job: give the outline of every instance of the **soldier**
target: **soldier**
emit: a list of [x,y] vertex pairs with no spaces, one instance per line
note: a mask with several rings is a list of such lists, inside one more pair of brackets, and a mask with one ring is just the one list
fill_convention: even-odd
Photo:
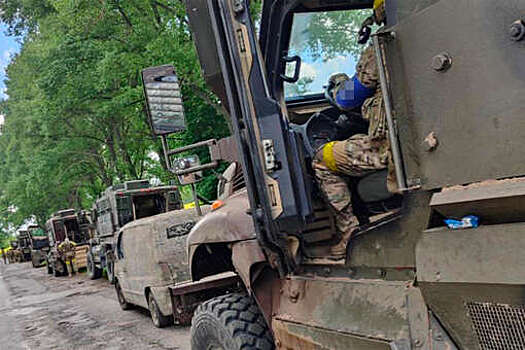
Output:
[[[390,161],[390,148],[383,99],[378,74],[378,70],[373,47],[369,46],[363,51],[356,68],[356,75],[352,78],[340,73],[332,76],[329,83],[333,85],[332,96],[338,107],[343,110],[348,110],[361,106],[362,116],[369,121],[368,134],[361,134],[355,135],[344,141],[329,142],[321,147],[314,156],[313,167],[316,178],[324,195],[335,211],[338,231],[341,235],[341,240],[331,248],[331,255],[338,258],[343,258],[346,254],[346,247],[352,232],[358,225],[358,221],[353,212],[350,190],[344,176],[363,177],[373,172],[387,168]],[[373,20],[369,19],[363,24],[363,28],[373,22],[379,25],[386,23],[384,0],[375,0]],[[389,172],[389,189],[395,190],[392,177],[393,172]]]
[[58,249],[59,253],[63,256],[67,269],[69,277],[72,277],[72,273],[76,273],[75,265],[76,245],[72,240],[71,242],[66,234],[65,240],[59,244]]

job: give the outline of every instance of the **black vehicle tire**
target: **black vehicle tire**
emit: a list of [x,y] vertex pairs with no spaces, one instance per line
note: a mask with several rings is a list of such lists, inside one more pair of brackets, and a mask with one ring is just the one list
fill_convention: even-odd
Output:
[[172,315],[168,316],[164,316],[161,312],[155,299],[152,293],[149,293],[148,300],[148,306],[153,324],[158,328],[163,328],[165,327],[173,324],[173,317]]
[[237,350],[244,349],[271,350],[275,349],[272,336],[264,318],[254,300],[250,297],[245,295],[235,293],[221,296],[208,300],[200,305],[195,312],[192,320],[191,333],[191,349],[196,350],[219,349]]
[[108,260],[107,256],[106,259],[106,266],[107,278],[110,283],[111,284],[115,284],[115,283],[114,262],[112,260]]
[[92,280],[94,280],[100,278],[102,274],[102,271],[95,265],[93,257],[91,253],[88,253],[86,258],[87,258],[86,264],[88,277]]
[[132,305],[126,302],[125,298],[123,294],[120,286],[117,280],[115,284],[115,289],[117,294],[117,298],[120,306],[122,310],[127,310],[131,309]]

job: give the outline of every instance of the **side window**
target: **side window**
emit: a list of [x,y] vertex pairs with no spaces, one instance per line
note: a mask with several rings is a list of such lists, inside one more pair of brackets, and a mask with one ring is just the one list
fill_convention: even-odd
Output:
[[117,247],[116,252],[118,260],[119,259],[123,259],[125,256],[124,257],[123,244],[123,232],[121,231],[118,236],[117,243]]
[[[294,83],[285,83],[284,87],[285,97],[289,99],[300,98],[305,96],[322,94],[331,74],[340,72],[353,76],[355,72],[355,67],[360,53],[365,47],[357,43],[359,29],[365,18],[371,15],[371,10],[353,10],[349,11],[338,11],[303,13],[294,14],[290,41],[287,56],[299,56],[302,62],[298,81]],[[286,74],[292,76],[294,69],[293,65],[288,65]]]

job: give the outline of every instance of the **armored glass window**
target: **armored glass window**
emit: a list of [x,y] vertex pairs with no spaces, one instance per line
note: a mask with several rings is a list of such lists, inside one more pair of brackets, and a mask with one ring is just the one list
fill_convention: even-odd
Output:
[[[294,13],[291,37],[287,55],[291,57],[296,55],[301,58],[301,67],[298,81],[294,83],[284,83],[285,98],[290,99],[312,95],[322,94],[330,75],[337,72],[342,72],[352,76],[355,72],[355,68],[360,52],[365,48],[357,43],[359,29],[365,18],[371,15],[371,10],[354,10],[350,11],[339,11],[304,13]],[[295,68],[293,64],[287,64],[286,69],[286,75],[292,75]]]

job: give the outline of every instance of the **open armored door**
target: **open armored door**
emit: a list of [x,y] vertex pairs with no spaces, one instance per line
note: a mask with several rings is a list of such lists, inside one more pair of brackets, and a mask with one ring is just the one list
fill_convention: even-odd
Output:
[[[188,0],[187,9],[204,73],[212,88],[220,96],[224,92],[230,115],[247,186],[252,214],[260,242],[282,275],[289,272],[294,265],[287,251],[286,234],[300,230],[306,219],[312,212],[305,172],[301,165],[297,136],[289,128],[281,113],[281,109],[269,92],[264,64],[249,11],[248,2],[241,0]],[[220,75],[224,90],[214,88],[214,84]]]
[[397,6],[397,24],[390,29],[393,34],[384,43],[391,92],[408,186],[421,186],[424,190],[485,180],[524,175],[523,148],[525,137],[525,25],[525,0],[441,0],[426,8],[410,11],[409,7],[417,8],[419,1],[405,0],[397,2],[386,2]]

